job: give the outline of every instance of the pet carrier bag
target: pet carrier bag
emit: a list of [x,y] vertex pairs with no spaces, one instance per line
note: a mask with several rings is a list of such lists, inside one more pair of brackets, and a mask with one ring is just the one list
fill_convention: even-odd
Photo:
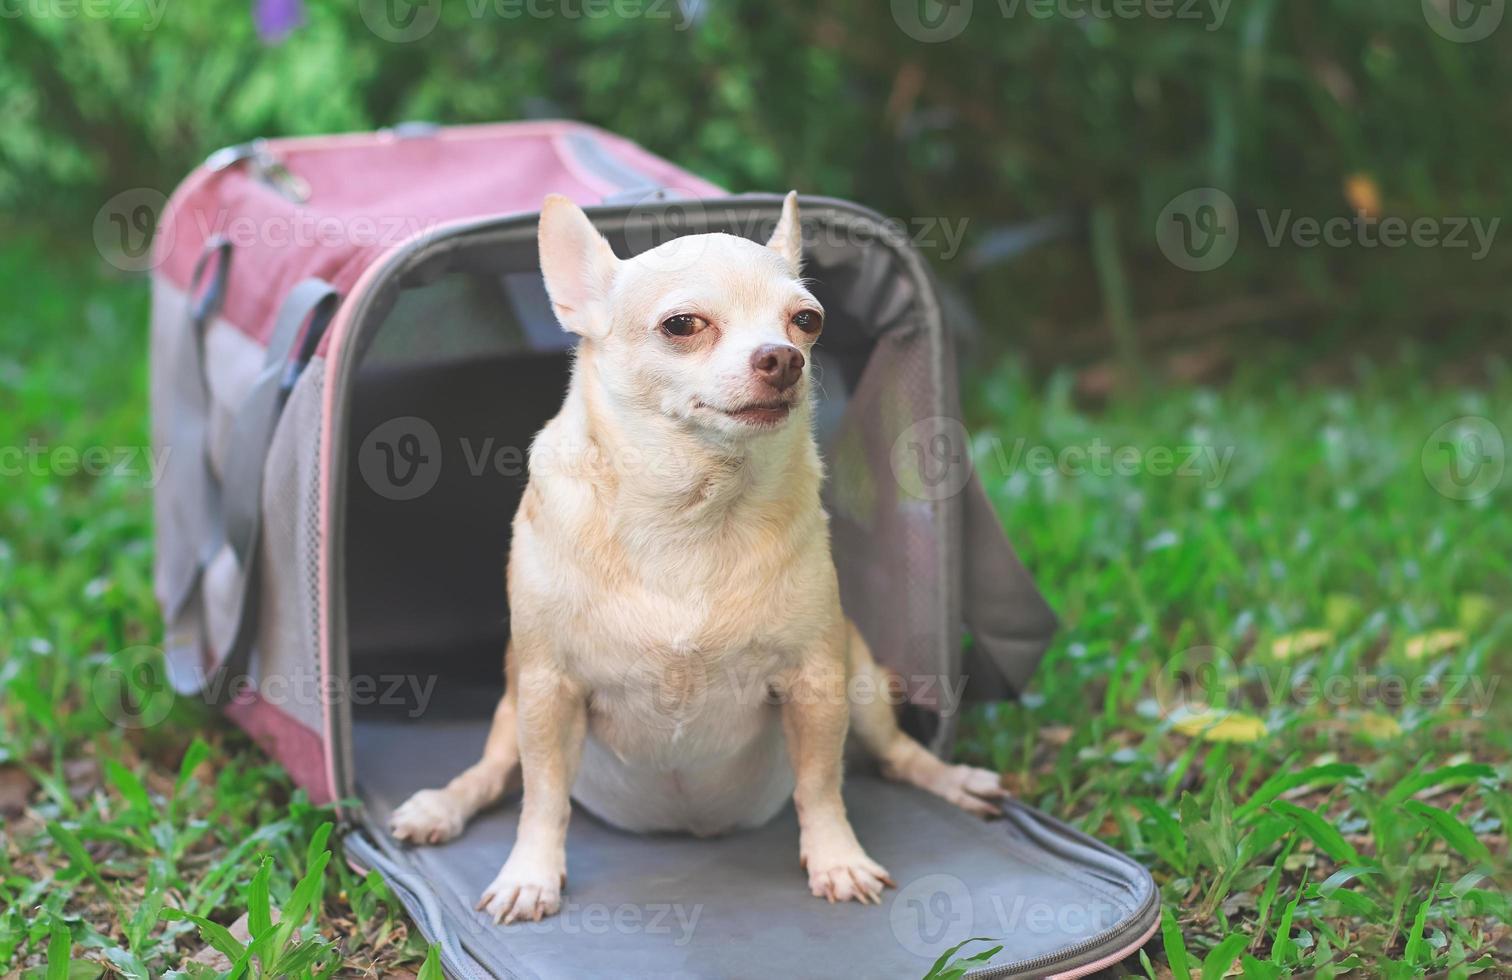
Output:
[[[536,211],[550,191],[578,200],[622,256],[678,234],[723,231],[765,241],[780,214],[780,196],[731,195],[618,137],[575,123],[543,122],[460,128],[407,125],[373,134],[260,141],[217,152],[174,193],[159,223],[153,256],[152,437],[169,458],[156,500],[156,591],[165,614],[168,673],[174,688],[219,703],[319,801],[341,803],[348,859],[385,876],[455,977],[921,977],[944,950],[968,937],[989,937],[1005,949],[969,976],[1080,976],[1125,957],[1153,933],[1158,903],[1151,877],[1133,861],[1033,810],[1010,803],[1002,820],[984,823],[927,794],[851,768],[844,790],[858,837],[898,881],[879,908],[809,897],[791,810],[760,830],[713,839],[624,834],[579,811],[572,821],[563,912],[540,923],[497,926],[472,908],[512,846],[518,797],[479,816],[458,839],[439,847],[401,847],[385,831],[390,812],[414,790],[440,784],[477,759],[503,681],[501,663],[509,628],[503,577],[513,511],[525,484],[524,450],[564,395],[573,339],[555,323],[537,267]],[[875,654],[907,682],[904,725],[939,754],[950,750],[961,699],[1005,698],[1023,688],[1054,630],[1054,619],[1004,537],[971,467],[958,407],[951,341],[929,271],[899,228],[854,203],[810,197],[802,201],[806,272],[828,315],[818,349],[818,426],[843,604]]]

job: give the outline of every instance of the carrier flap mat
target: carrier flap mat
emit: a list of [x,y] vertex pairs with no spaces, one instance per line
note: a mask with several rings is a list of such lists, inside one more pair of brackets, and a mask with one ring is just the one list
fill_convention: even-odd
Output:
[[1028,977],[1073,972],[1130,949],[1149,935],[1158,913],[1157,894],[1148,872],[1131,860],[1029,808],[1010,804],[1002,820],[983,822],[921,791],[860,774],[849,777],[844,791],[852,823],[865,848],[897,881],[878,907],[812,898],[798,863],[798,831],[791,807],[761,829],[714,838],[635,835],[616,830],[575,807],[568,841],[568,883],[560,915],[541,922],[498,926],[473,907],[510,852],[518,817],[518,796],[478,816],[456,840],[436,847],[398,846],[382,829],[392,811],[414,790],[441,785],[479,757],[488,722],[357,721],[355,736],[365,828],[349,838],[349,854],[388,877],[427,935],[442,943],[448,972],[454,976],[554,978],[751,978],[922,977],[944,950],[970,937],[986,937],[1005,948],[969,977]]

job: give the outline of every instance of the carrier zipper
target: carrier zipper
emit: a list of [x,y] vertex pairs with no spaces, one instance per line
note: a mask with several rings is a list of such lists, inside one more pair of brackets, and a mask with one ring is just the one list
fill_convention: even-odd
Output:
[[[988,966],[965,975],[965,980],[989,980],[1019,975],[1034,976],[1046,975],[1048,968],[1077,958],[1095,950],[1107,943],[1122,931],[1122,927],[1113,927],[1089,939],[1060,951],[1013,963]],[[1132,917],[1130,921],[1138,921],[1159,905],[1159,889],[1154,887]]]
[[595,133],[588,131],[575,131],[567,134],[563,140],[576,161],[618,188],[618,193],[605,198],[602,204],[627,203],[620,200],[628,195],[636,195],[629,203],[639,202],[642,194],[655,194],[666,190],[661,185],[648,175],[632,167],[610,153]]

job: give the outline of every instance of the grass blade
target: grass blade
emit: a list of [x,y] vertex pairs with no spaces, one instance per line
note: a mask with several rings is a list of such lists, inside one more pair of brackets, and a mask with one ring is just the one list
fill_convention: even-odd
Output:
[[1307,876],[1305,871],[1303,879],[1297,891],[1284,909],[1277,928],[1271,951],[1270,961],[1274,964],[1284,967],[1289,964],[1295,945],[1291,937],[1291,929],[1295,914],[1302,895],[1306,890]]
[[1312,841],[1321,850],[1336,862],[1343,864],[1363,864],[1367,863],[1330,822],[1316,812],[1282,801],[1274,801],[1269,805],[1273,811],[1292,820],[1302,834]]
[[1475,864],[1488,864],[1493,859],[1490,850],[1457,816],[1445,810],[1414,800],[1408,800],[1403,806],[1461,856]]
[[[417,980],[444,980],[444,974],[441,967],[440,956],[440,945],[434,943],[429,946],[424,962],[417,975]],[[964,943],[962,943],[946,953],[935,965],[930,972],[931,977],[949,956]]]
[[[952,958],[960,950],[965,946],[974,942],[988,942],[993,941],[986,937],[974,937],[964,940],[948,949],[935,961],[930,970],[925,976],[924,980],[940,980],[947,974],[943,972]],[[439,947],[432,945],[432,951],[436,951]],[[431,962],[428,954],[427,963]]]
[[49,941],[47,949],[46,980],[68,980],[70,971],[70,959],[73,942],[71,931],[61,918],[53,917],[49,927]]
[[160,917],[171,920],[186,920],[192,922],[198,929],[200,936],[212,947],[226,956],[235,963],[245,956],[246,948],[227,928],[203,916],[195,915],[173,907],[166,907],[161,910]]
[[1469,783],[1482,779],[1496,779],[1496,771],[1489,765],[1468,763],[1444,767],[1426,772],[1415,771],[1397,784],[1382,802],[1387,807],[1398,805],[1426,789]]
[[1205,958],[1201,976],[1203,980],[1220,980],[1226,975],[1233,964],[1242,954],[1248,942],[1248,937],[1240,933],[1232,933],[1220,942]]
[[254,941],[268,933],[272,929],[271,906],[269,888],[272,866],[271,857],[264,857],[249,887],[248,896],[248,920],[249,934]]
[[1166,907],[1162,909],[1161,927],[1162,939],[1165,955],[1175,980],[1191,980],[1190,966],[1188,956],[1179,925],[1170,908]]
[[196,770],[211,756],[210,746],[200,737],[196,737],[184,754],[175,783],[174,792],[176,798],[180,796]]
[[1260,786],[1246,802],[1236,808],[1235,818],[1242,821],[1285,793],[1303,786],[1323,786],[1332,785],[1346,780],[1363,778],[1364,774],[1357,766],[1340,763],[1335,763],[1310,768],[1296,772],[1283,773],[1273,776]]
[[1405,950],[1405,961],[1410,966],[1416,966],[1431,957],[1431,948],[1424,938],[1427,916],[1438,888],[1439,876],[1436,875],[1428,896],[1419,906],[1407,939]]

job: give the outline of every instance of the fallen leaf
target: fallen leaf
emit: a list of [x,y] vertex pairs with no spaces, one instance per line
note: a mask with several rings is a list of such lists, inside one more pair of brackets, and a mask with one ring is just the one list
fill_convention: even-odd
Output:
[[1189,737],[1199,737],[1206,741],[1223,742],[1252,743],[1265,735],[1267,730],[1264,721],[1257,716],[1240,711],[1219,711],[1210,709],[1181,716],[1174,721],[1173,729]]
[[1467,642],[1467,634],[1462,630],[1437,630],[1411,637],[1406,641],[1405,652],[1408,659],[1417,660],[1442,654],[1462,646]]
[[1357,173],[1346,178],[1344,188],[1345,197],[1355,212],[1367,218],[1378,218],[1381,213],[1381,194],[1378,183],[1369,174]]
[[1334,636],[1333,631],[1318,629],[1294,632],[1279,637],[1271,643],[1271,654],[1279,659],[1288,659],[1315,651],[1333,642]]
[[1399,723],[1395,717],[1384,713],[1374,712],[1361,715],[1357,720],[1357,730],[1374,740],[1387,740],[1398,737],[1403,733]]

